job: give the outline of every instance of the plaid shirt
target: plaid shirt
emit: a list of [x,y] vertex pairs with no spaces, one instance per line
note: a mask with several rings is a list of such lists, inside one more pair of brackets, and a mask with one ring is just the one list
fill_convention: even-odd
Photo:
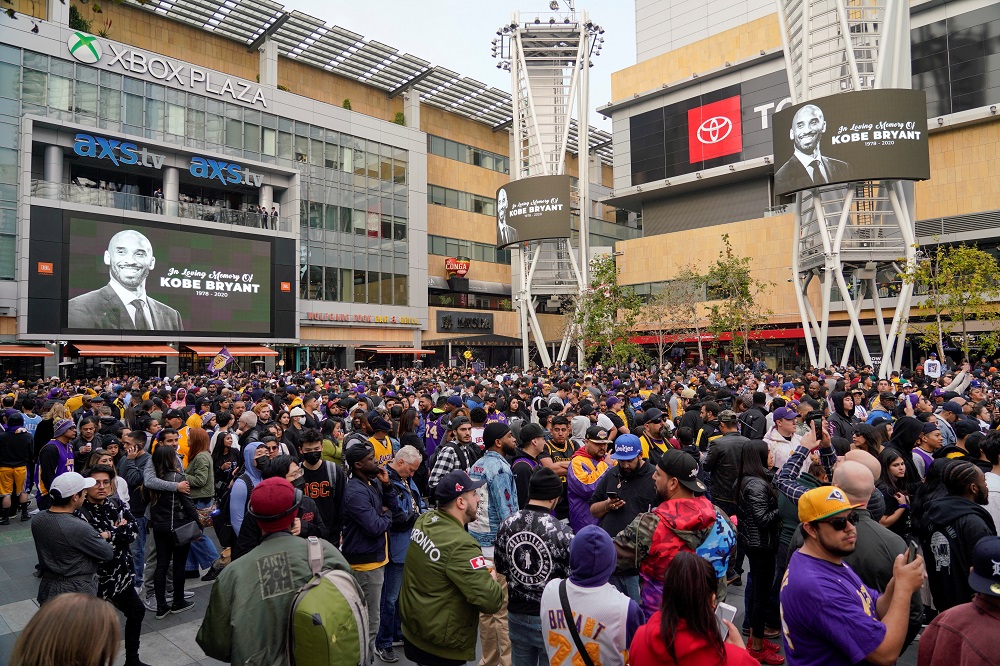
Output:
[[[779,472],[774,480],[774,486],[796,506],[800,497],[811,488],[804,486],[798,482],[798,478],[801,473],[802,468],[810,453],[809,449],[799,444],[794,450]],[[833,446],[819,449],[820,455],[820,461],[826,471],[828,478],[833,479],[833,467],[837,459]]]

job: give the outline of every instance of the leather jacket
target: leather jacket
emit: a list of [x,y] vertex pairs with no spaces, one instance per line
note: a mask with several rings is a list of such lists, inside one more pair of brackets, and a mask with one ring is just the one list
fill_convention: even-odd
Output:
[[740,489],[738,503],[738,533],[745,547],[777,550],[780,524],[777,494],[766,480],[755,477],[746,477]]

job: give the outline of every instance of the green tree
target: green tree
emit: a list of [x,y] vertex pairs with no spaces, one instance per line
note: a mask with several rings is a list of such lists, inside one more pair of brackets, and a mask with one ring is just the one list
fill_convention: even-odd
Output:
[[697,340],[699,356],[704,358],[701,336],[702,330],[702,323],[699,316],[699,304],[705,300],[705,276],[699,273],[694,264],[686,264],[661,292],[654,294],[643,309],[643,322],[657,337],[657,353],[660,367],[663,365],[664,355],[674,345],[664,340],[667,335],[683,336],[694,335]]
[[639,318],[642,302],[631,287],[619,285],[619,272],[613,256],[607,255],[593,259],[590,268],[590,283],[577,298],[571,321],[578,328],[584,341],[587,358],[594,361],[599,360],[611,365],[621,366],[628,363],[631,357],[645,357],[640,347],[627,340]]
[[707,298],[713,302],[709,307],[709,329],[718,340],[722,334],[731,334],[733,355],[745,359],[750,358],[749,339],[752,331],[765,325],[772,314],[771,310],[761,303],[761,298],[766,291],[774,288],[774,283],[755,279],[751,273],[751,258],[737,255],[734,251],[728,233],[722,236],[724,248],[720,250],[719,257],[710,267],[705,277],[707,288]]
[[[902,276],[904,281],[915,283],[917,294],[926,298],[920,307],[928,312],[929,321],[909,324],[915,331],[922,346],[937,349],[939,356],[944,356],[944,338],[956,332],[960,334],[960,347],[965,358],[969,358],[971,343],[969,321],[999,323],[994,301],[1000,300],[1000,270],[995,259],[987,252],[963,244],[956,246],[938,244]],[[1000,345],[1000,333],[995,325],[988,325],[983,333],[977,334],[977,345],[983,354],[991,355]]]

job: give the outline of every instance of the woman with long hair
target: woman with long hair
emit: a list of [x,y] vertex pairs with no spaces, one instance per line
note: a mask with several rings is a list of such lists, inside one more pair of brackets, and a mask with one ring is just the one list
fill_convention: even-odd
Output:
[[332,417],[322,421],[320,428],[322,437],[323,448],[322,455],[322,459],[328,461],[333,462],[338,465],[342,464],[344,432],[343,421],[340,417]]
[[234,446],[236,438],[232,432],[221,431],[214,436],[216,445],[212,452],[213,466],[213,472],[215,480],[215,498],[221,497],[223,491],[228,488],[241,462],[241,456]]
[[111,604],[92,595],[77,593],[64,593],[43,604],[18,637],[10,658],[10,666],[50,666],[58,664],[80,666],[112,666],[118,654],[121,630],[117,613]]
[[[185,476],[190,486],[189,496],[196,509],[208,509],[213,503],[215,494],[214,461],[209,451],[209,436],[206,430],[192,427],[189,432],[188,443],[189,447],[188,454],[189,463],[185,471]],[[193,578],[198,576],[200,568],[208,571],[202,578],[203,581],[210,581],[215,579],[221,571],[221,567],[212,567],[219,558],[219,554],[212,540],[204,534],[192,542],[186,565],[186,575]]]
[[[193,602],[184,599],[185,567],[191,543],[178,544],[175,539],[175,530],[192,521],[197,521],[197,513],[191,500],[186,494],[175,491],[150,491],[149,512],[157,558],[154,574],[154,588],[157,604],[156,618],[161,619],[172,613],[181,613],[193,607]],[[161,443],[153,452],[151,462],[155,475],[162,480],[177,483],[186,480],[181,471],[176,448]],[[172,557],[173,603],[168,605],[166,597],[166,581]]]
[[681,551],[675,556],[666,571],[664,589],[660,610],[652,615],[648,622],[637,630],[629,649],[631,666],[682,666],[686,664],[717,664],[721,666],[757,666],[758,662],[746,651],[738,630],[731,622],[725,622],[728,632],[724,640],[715,613],[718,582],[712,565],[694,553]]
[[515,418],[520,419],[522,423],[527,422],[530,418],[525,406],[517,396],[512,396],[510,399],[504,412],[509,422]]
[[879,457],[882,472],[876,484],[877,490],[883,495],[885,502],[885,511],[883,516],[879,519],[879,523],[905,539],[909,539],[912,532],[910,522],[910,506],[909,491],[905,481],[906,467],[902,455],[894,449],[884,449]]
[[428,458],[425,444],[422,438],[416,434],[419,427],[419,411],[414,408],[407,408],[401,415],[399,429],[400,433],[399,442],[401,447],[409,445],[414,447],[421,455],[421,463],[413,475],[413,479],[422,495],[427,494],[427,481],[429,474],[427,463]]
[[752,598],[747,605],[750,615],[750,643],[748,650],[757,661],[767,664],[783,664],[785,659],[779,654],[779,646],[764,639],[766,617],[773,615],[770,602],[775,573],[778,537],[781,520],[778,510],[778,495],[771,483],[768,471],[774,466],[773,454],[765,441],[751,440],[743,445],[736,486],[737,496],[737,513],[739,520],[739,534],[749,561],[753,590]]
[[873,426],[864,423],[859,423],[855,427],[851,444],[851,450],[858,449],[871,453],[874,456],[878,456],[883,448],[876,430]]
[[888,443],[891,438],[893,429],[892,423],[888,421],[884,421],[874,426],[876,435],[876,440],[880,451]]

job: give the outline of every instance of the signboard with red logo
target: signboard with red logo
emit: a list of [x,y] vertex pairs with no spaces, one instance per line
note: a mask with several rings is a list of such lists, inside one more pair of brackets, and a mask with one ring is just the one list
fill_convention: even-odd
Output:
[[742,129],[740,96],[736,95],[725,99],[688,110],[688,121],[689,163],[693,164],[716,158],[742,152]]
[[468,273],[471,267],[471,261],[464,258],[459,258],[449,257],[445,259],[445,267],[450,277],[456,276],[463,277]]

